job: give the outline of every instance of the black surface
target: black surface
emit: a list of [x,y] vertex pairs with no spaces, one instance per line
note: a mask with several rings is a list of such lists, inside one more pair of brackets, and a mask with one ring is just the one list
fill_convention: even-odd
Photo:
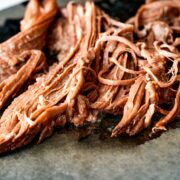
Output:
[[137,10],[144,2],[144,0],[96,0],[96,4],[100,7],[106,11],[104,12],[106,12],[113,17],[122,21],[126,21],[129,18],[135,15],[135,14]]
[[0,42],[2,42],[6,40],[20,31],[20,19],[7,19],[2,27],[1,25],[0,28]]

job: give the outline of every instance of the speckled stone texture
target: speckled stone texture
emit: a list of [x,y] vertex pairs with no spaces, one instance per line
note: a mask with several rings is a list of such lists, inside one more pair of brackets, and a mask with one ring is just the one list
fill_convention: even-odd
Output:
[[[137,145],[137,142],[133,139],[110,139],[100,140],[98,135],[93,135],[82,141],[78,141],[73,132],[70,131],[57,133],[40,145],[30,145],[16,152],[0,157],[0,179],[5,180],[60,180],[82,180],[86,179],[93,180],[132,180],[180,180],[180,124],[175,129],[171,129],[156,139],[144,143],[146,144]],[[22,16],[24,9],[22,6],[18,6],[0,13],[0,24],[3,24],[5,18],[18,18]],[[65,1],[61,1],[60,4],[65,4]]]
[[19,151],[0,158],[0,175],[1,179],[34,180],[51,180],[49,179],[58,180],[82,180],[87,179],[92,180],[108,180],[112,179],[117,180],[131,180],[129,179],[138,180],[179,180],[180,174],[180,136],[179,129],[175,129],[165,133],[159,138],[146,142],[145,144],[137,145],[131,141],[108,140],[100,141],[97,135],[91,136],[85,140],[79,142],[74,138],[74,134],[72,132],[60,134],[56,134],[51,138],[39,145],[31,145]]

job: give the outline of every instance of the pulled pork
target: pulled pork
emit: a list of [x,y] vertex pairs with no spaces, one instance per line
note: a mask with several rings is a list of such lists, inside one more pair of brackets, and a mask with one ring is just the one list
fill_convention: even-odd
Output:
[[[152,131],[166,130],[166,125],[172,121],[176,116],[180,115],[180,36],[180,3],[176,0],[154,1],[147,1],[138,11],[136,15],[125,23],[118,22],[110,17],[97,7],[91,2],[86,2],[84,6],[79,4],[69,3],[66,8],[61,8],[59,11],[60,16],[50,25],[57,11],[57,7],[54,1],[50,0],[44,0],[41,5],[37,0],[31,0],[27,8],[24,19],[21,24],[21,32],[11,39],[0,45],[0,59],[3,65],[0,88],[1,88],[0,95],[2,104],[22,86],[32,74],[43,67],[45,63],[44,57],[40,50],[45,45],[49,53],[55,54],[58,61],[49,67],[48,71],[38,77],[35,84],[29,86],[27,90],[15,99],[4,112],[0,120],[0,152],[4,152],[14,150],[31,142],[34,137],[39,137],[38,143],[53,134],[54,127],[62,127],[67,123],[71,123],[77,126],[82,126],[88,123],[97,121],[97,116],[99,112],[105,112],[120,115],[120,121],[112,131],[112,138],[124,133],[131,136],[136,134],[147,128],[152,127]],[[158,113],[161,118],[155,121],[153,116]],[[163,104],[168,104],[168,108],[163,109]],[[46,33],[49,26],[51,27],[47,36]],[[14,55],[19,58],[13,59]]]

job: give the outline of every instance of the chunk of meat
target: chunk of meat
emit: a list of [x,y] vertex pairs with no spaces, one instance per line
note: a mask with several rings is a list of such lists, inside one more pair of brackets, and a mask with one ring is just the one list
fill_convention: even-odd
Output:
[[[42,49],[45,43],[46,33],[47,33],[47,29],[51,23],[57,11],[57,6],[54,0],[49,0],[43,1],[42,5],[36,0],[32,0],[29,4],[26,11],[25,16],[21,24],[21,32],[11,38],[0,45],[0,88],[0,110],[4,105],[8,99],[12,98],[17,92],[27,81],[34,73],[45,68],[45,58],[42,54],[42,52],[37,51]],[[33,8],[37,11],[32,11]]]
[[[9,107],[4,112],[0,121],[0,152],[3,152],[18,148],[27,144],[37,135],[40,134],[40,141],[51,134],[53,128],[56,124],[56,120],[62,115],[63,117],[65,112],[69,118],[68,120],[77,125],[83,123],[80,121],[85,121],[88,114],[83,114],[82,107],[85,111],[87,107],[86,107],[83,96],[78,96],[84,83],[85,76],[94,57],[91,51],[91,48],[95,43],[97,36],[97,29],[98,25],[97,18],[99,14],[93,3],[87,2],[84,7],[81,5],[75,5],[70,3],[65,11],[64,19],[65,17],[67,25],[72,26],[71,30],[76,39],[76,43],[71,45],[71,47],[64,58],[50,67],[49,72],[38,78],[36,84],[29,86],[28,90],[15,99]],[[73,111],[73,110],[76,105],[81,109],[78,109],[79,115]],[[77,121],[77,117],[83,119]]]

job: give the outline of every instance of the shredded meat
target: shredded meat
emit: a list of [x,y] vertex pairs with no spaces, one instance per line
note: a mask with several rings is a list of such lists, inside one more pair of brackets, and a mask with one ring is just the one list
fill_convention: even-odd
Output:
[[[39,142],[51,134],[53,128],[56,124],[56,119],[65,113],[69,120],[75,123],[82,124],[90,114],[89,112],[84,113],[82,110],[86,108],[87,104],[86,98],[79,95],[79,93],[84,83],[86,73],[90,70],[90,65],[94,57],[94,53],[91,50],[99,33],[97,28],[101,26],[100,22],[97,21],[97,17],[101,15],[101,12],[96,9],[93,3],[87,2],[85,6],[79,5],[75,5],[72,3],[68,4],[68,8],[63,10],[62,19],[66,19],[65,23],[71,30],[75,43],[70,43],[72,45],[65,48],[62,44],[62,49],[68,49],[68,51],[64,51],[64,58],[59,58],[59,63],[56,63],[50,68],[48,73],[38,78],[36,83],[28,88],[29,89],[14,100],[4,113],[0,121],[1,126],[0,131],[0,151],[8,151],[17,148],[30,142],[35,135],[40,134]],[[78,104],[77,111],[79,112],[74,112],[74,107]],[[59,48],[61,51],[61,44]]]
[[[23,20],[21,23],[21,32],[14,37],[0,45],[0,61],[1,65],[0,78],[0,107],[19,90],[32,74],[43,68],[45,64],[45,57],[41,50],[45,46],[49,54],[55,54],[57,62],[50,66],[48,72],[45,72],[39,76],[34,84],[29,86],[27,90],[13,100],[12,102],[4,112],[0,120],[0,153],[4,152],[14,150],[31,142],[34,137],[39,137],[38,144],[52,134],[55,128],[70,123],[76,126],[83,126],[97,121],[97,115],[101,112],[107,112],[112,114],[121,115],[119,122],[112,131],[112,138],[125,133],[132,136],[147,128],[151,128],[154,133],[161,130],[166,130],[166,125],[170,123],[175,117],[180,115],[180,4],[178,0],[147,0],[145,4],[139,9],[135,16],[129,19],[126,23],[122,23],[111,18],[91,2],[86,2],[85,5],[76,4],[71,2],[64,8],[60,8],[58,17],[53,21],[57,11],[57,7],[55,1],[51,0],[45,0],[40,3],[36,0],[31,0],[28,6]],[[160,114],[160,119],[153,120],[156,113]],[[163,110],[164,104],[168,104],[168,108]],[[50,25],[48,33],[47,30]]]
[[34,73],[44,68],[46,63],[44,54],[40,51],[45,44],[45,41],[47,29],[52,21],[57,11],[57,6],[55,1],[47,1],[41,5],[37,0],[32,0],[29,4],[24,18],[21,22],[21,32],[11,38],[0,45],[0,105],[1,109],[10,97],[11,99],[17,92]]

